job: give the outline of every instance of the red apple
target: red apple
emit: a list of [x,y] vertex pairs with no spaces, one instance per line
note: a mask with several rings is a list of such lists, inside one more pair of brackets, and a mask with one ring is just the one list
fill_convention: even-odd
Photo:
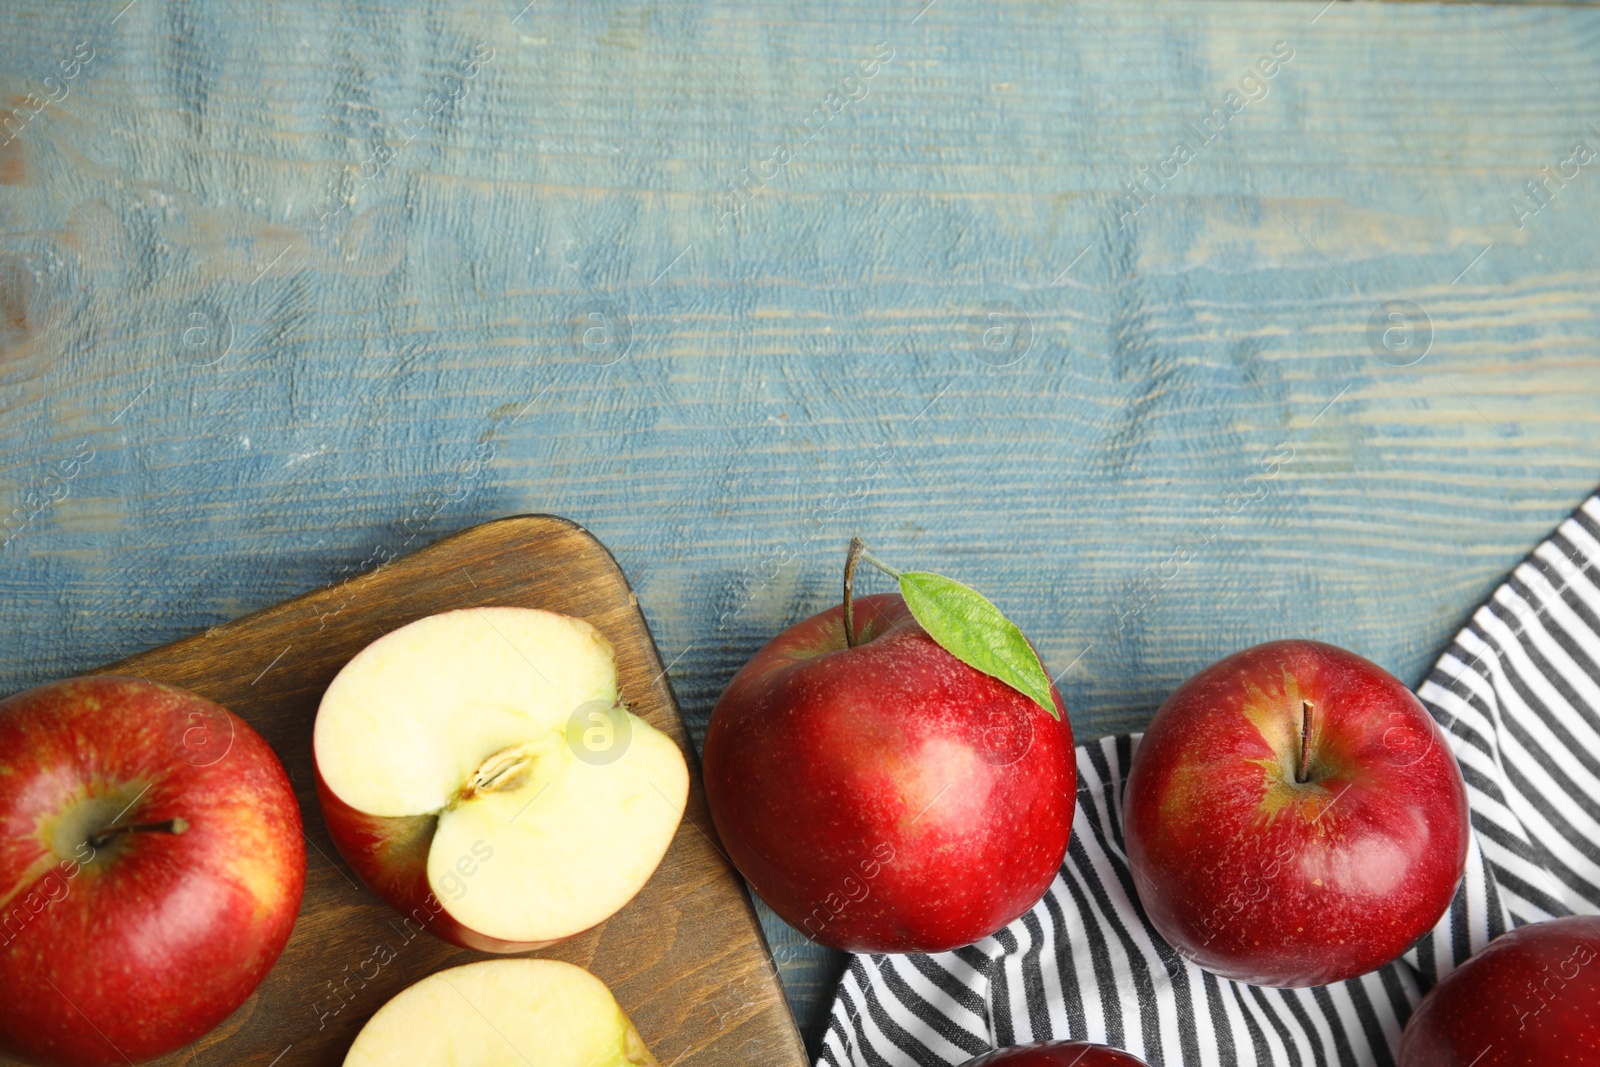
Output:
[[783,919],[825,945],[852,952],[935,952],[970,944],[998,930],[1034,905],[1052,882],[1068,844],[1075,802],[1075,763],[1071,730],[1059,694],[1050,689],[1060,719],[1020,692],[959,660],[929,637],[900,595],[879,594],[854,601],[857,644],[847,647],[841,604],[783,631],[738,672],[714,708],[703,751],[708,804],[728,855],[758,893]]
[[674,741],[622,707],[612,647],[600,632],[583,620],[531,608],[487,607],[445,612],[404,625],[366,647],[341,670],[322,698],[314,729],[314,753],[321,806],[336,847],[369,886],[416,925],[465,948],[512,953],[542,947],[594,927],[626,904],[652,875],[676,833],[687,800],[687,762]]
[[1600,1064],[1600,916],[1558,918],[1523,926],[1499,937],[1429,991],[1405,1027],[1400,1050],[1400,1067],[1519,1067],[1523,1065]]
[[0,701],[0,1051],[41,1067],[84,1067],[150,1060],[191,1042],[221,1023],[250,995],[282,952],[293,926],[304,888],[305,853],[297,804],[287,776],[272,750],[256,732],[225,709],[186,690],[133,678],[96,676],[48,684]]
[[1135,755],[1127,781],[1124,818],[1127,851],[1140,901],[1156,929],[1187,958],[1218,975],[1259,986],[1302,987],[1348,980],[1392,961],[1442,917],[1462,876],[1468,848],[1468,810],[1464,783],[1444,736],[1420,702],[1400,682],[1376,665],[1348,651],[1311,641],[1279,641],[1253,647],[1219,661],[1182,684],[1157,711]]
[[981,1055],[967,1062],[963,1067],[1148,1067],[1144,1061],[1127,1052],[1105,1045],[1088,1042],[1062,1040],[1002,1048]]

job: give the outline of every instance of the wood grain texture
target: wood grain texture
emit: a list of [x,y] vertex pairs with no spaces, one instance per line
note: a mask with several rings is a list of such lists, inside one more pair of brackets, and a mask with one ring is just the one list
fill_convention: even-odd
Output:
[[297,790],[308,846],[307,886],[299,918],[284,954],[257,992],[221,1027],[192,1046],[155,1062],[163,1064],[220,1063],[251,1067],[285,1063],[337,1067],[366,1019],[402,989],[441,968],[493,957],[457,948],[400,921],[398,915],[357,881],[335,850],[316,801],[311,731],[322,692],[347,661],[374,639],[420,617],[458,608],[493,605],[544,608],[584,618],[615,645],[620,690],[630,709],[684,748],[692,773],[687,813],[667,853],[645,888],[615,916],[590,931],[534,955],[583,965],[607,983],[662,1064],[804,1067],[807,1059],[743,883],[717,846],[694,755],[653,640],[626,579],[607,550],[573,522],[549,516],[518,516],[466,530],[379,569],[103,668],[189,688],[231,709],[261,733],[281,757]]
[[[0,151],[0,497],[24,516],[0,553],[0,689],[15,690],[233,618],[483,519],[533,510],[577,516],[619,554],[661,645],[693,735],[736,668],[774,632],[834,601],[845,541],[859,531],[886,560],[950,573],[989,593],[1036,639],[1084,737],[1140,726],[1180,680],[1231,649],[1298,631],[1353,648],[1416,684],[1480,598],[1600,480],[1600,174],[1587,164],[1520,221],[1513,204],[1600,124],[1600,12],[1581,7],[1254,2],[802,0],[775,12],[719,0],[241,4],[139,0],[133,7],[13,0],[0,39],[0,92],[25,98],[85,40],[97,56]],[[1127,222],[1117,202],[1281,40],[1294,58]],[[1368,335],[1374,313],[1409,300],[1431,320],[1432,346],[1420,362],[1378,358]],[[836,972],[770,920],[767,924],[809,1034]],[[1023,311],[1030,341],[1009,365],[984,346],[985,303]],[[446,82],[481,41],[495,53],[453,100]],[[895,53],[862,83],[858,71],[881,41]],[[68,483],[50,482],[82,447],[94,452]],[[821,122],[829,92],[866,92]]]

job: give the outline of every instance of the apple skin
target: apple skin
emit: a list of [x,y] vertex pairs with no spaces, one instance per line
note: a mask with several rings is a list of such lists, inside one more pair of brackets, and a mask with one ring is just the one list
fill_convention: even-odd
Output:
[[1517,1067],[1526,1064],[1558,1066],[1600,1063],[1600,916],[1575,916],[1548,920],[1520,927],[1499,937],[1436,985],[1424,998],[1404,1028],[1399,1059],[1400,1067]]
[[[92,1067],[152,1059],[187,1044],[216,1027],[247,999],[276,961],[290,936],[304,888],[306,856],[298,807],[287,775],[271,748],[255,731],[224,708],[184,690],[129,677],[95,676],[50,683],[0,701],[0,957],[0,1051],[39,1067]],[[126,804],[122,824],[184,820],[183,832],[129,832],[92,846],[87,837],[105,828]]]
[[[1333,983],[1364,974],[1395,959],[1443,916],[1463,874],[1468,847],[1468,809],[1464,783],[1445,737],[1421,703],[1398,680],[1370,661],[1329,644],[1290,640],[1258,645],[1225,658],[1183,683],[1158,710],[1134,756],[1126,787],[1124,830],[1138,896],[1152,924],[1183,956],[1217,975],[1260,986],[1301,987]],[[1305,702],[1313,707],[1309,781],[1297,782]]]
[[414,924],[459,947],[489,953],[518,953],[549,947],[567,938],[535,942],[515,942],[494,938],[464,926],[450,915],[428,885],[427,862],[437,823],[437,814],[396,817],[374,816],[351,807],[336,796],[318,771],[316,775],[317,793],[330,834],[340,854],[368,887],[403,916],[408,927]]
[[1089,1042],[1060,1040],[996,1049],[968,1061],[962,1067],[1149,1067],[1144,1061],[1127,1052],[1109,1046]]
[[855,599],[858,645],[846,648],[842,606],[835,606],[780,633],[739,671],[715,705],[702,755],[709,808],[729,856],[760,897],[783,919],[824,945],[851,952],[936,952],[973,944],[1032,908],[1051,883],[1067,849],[1074,810],[1076,770],[1071,729],[1059,694],[1051,690],[1060,720],[1011,687],[960,662],[923,631],[898,593]]

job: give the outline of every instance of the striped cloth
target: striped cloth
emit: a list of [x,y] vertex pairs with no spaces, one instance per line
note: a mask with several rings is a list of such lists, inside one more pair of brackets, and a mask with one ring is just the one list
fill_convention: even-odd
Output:
[[1076,750],[1081,789],[1069,853],[1046,896],[1017,922],[975,945],[938,955],[853,957],[837,994],[818,1067],[898,1067],[959,1064],[992,1047],[1053,1038],[1089,1039],[1128,1049],[1154,1065],[1270,1064],[1297,1067],[1394,1064],[1402,1026],[1424,991],[1491,939],[1513,926],[1570,913],[1600,913],[1600,568],[1600,497],[1592,497],[1522,564],[1478,611],[1431,671],[1418,694],[1449,736],[1467,783],[1474,835],[1464,881],[1444,919],[1397,962],[1344,984],[1303,990],[1263,989],[1218,978],[1186,962],[1155,933],[1138,908],[1121,837],[1122,787],[1139,736],[1109,737]]

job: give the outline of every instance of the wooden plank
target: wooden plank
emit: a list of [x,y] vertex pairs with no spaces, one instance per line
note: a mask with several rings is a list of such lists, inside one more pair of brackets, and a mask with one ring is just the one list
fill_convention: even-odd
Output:
[[314,1067],[337,1067],[362,1024],[393,995],[437,969],[487,957],[418,932],[408,937],[390,908],[357,882],[332,845],[315,796],[310,734],[322,692],[346,661],[380,635],[423,616],[460,607],[498,605],[546,608],[588,620],[615,645],[622,694],[632,710],[683,747],[692,769],[686,817],[660,867],[637,897],[603,925],[536,955],[579,963],[607,982],[662,1064],[805,1067],[806,1057],[742,881],[717,846],[694,756],[659,655],[627,581],[609,552],[579,525],[551,516],[518,516],[475,527],[345,583],[318,590],[103,669],[184,686],[234,710],[274,745],[295,785],[305,823],[309,864],[304,902],[289,946],[257,992],[222,1026],[193,1046],[156,1062],[173,1066],[207,1061],[260,1067],[279,1062]]

